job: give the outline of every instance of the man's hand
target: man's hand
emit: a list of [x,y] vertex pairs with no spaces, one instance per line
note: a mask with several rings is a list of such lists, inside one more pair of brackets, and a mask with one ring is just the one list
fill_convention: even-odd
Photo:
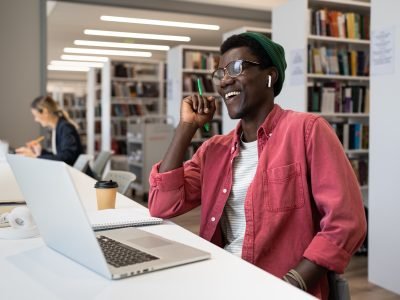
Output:
[[181,106],[181,112],[180,114],[181,122],[195,125],[200,128],[201,127],[212,119],[216,109],[215,101],[215,97],[209,97],[201,96],[194,94],[196,95],[189,96],[183,99]]

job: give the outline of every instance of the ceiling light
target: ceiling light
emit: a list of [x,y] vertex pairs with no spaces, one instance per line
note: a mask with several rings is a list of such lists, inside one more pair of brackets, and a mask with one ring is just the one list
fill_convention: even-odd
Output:
[[102,63],[98,62],[94,62],[76,61],[72,61],[54,60],[49,64],[53,65],[57,65],[72,66],[79,66],[88,67],[101,68],[105,65]]
[[89,54],[107,55],[114,56],[128,56],[133,57],[131,56],[138,57],[150,57],[152,56],[151,52],[131,51],[112,50],[100,49],[79,48],[64,48],[64,52],[67,53]]
[[186,36],[161,35],[153,34],[138,33],[122,32],[112,31],[96,30],[86,29],[85,31],[84,29],[84,34],[89,35],[104,36],[121,37],[132,38],[145,39],[162,40],[177,41],[188,42],[191,40],[190,37]]
[[196,23],[180,22],[168,21],[156,20],[136,18],[121,17],[111,16],[102,16],[99,18],[103,21],[108,21],[125,23],[129,23],[149,25],[176,27],[196,29],[213,30],[218,30],[221,28],[217,25],[202,24]]
[[66,71],[81,72],[85,72],[89,71],[89,67],[64,66],[48,65],[47,68],[48,70],[53,71]]
[[82,61],[88,61],[103,62],[107,62],[108,60],[108,58],[107,57],[93,56],[88,56],[70,55],[61,55],[61,59],[63,60]]
[[80,40],[75,40],[74,43],[75,45],[84,46],[106,47],[122,48],[135,49],[156,50],[164,51],[168,51],[170,47],[169,46],[161,45],[140,44],[132,43],[128,43],[106,42],[98,41]]

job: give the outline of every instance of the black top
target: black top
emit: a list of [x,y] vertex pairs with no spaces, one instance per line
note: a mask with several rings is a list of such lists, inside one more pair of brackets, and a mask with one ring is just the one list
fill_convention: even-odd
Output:
[[56,146],[57,154],[47,151],[43,149],[41,155],[38,157],[40,158],[52,160],[63,161],[70,165],[74,164],[79,155],[83,153],[83,150],[78,132],[75,127],[64,118],[60,117],[58,121],[56,127]]

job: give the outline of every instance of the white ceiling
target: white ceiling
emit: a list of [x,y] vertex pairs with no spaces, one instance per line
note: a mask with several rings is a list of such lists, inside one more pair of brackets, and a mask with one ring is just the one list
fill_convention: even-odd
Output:
[[[47,34],[48,46],[47,52],[48,61],[60,59],[64,47],[80,47],[73,44],[74,39],[82,39],[102,41],[125,42],[133,42],[147,44],[156,44],[167,45],[171,47],[178,45],[183,42],[156,41],[139,39],[114,38],[110,37],[90,36],[82,34],[84,29],[94,29],[133,32],[162,34],[183,35],[190,36],[192,40],[188,44],[194,45],[215,46],[219,46],[221,42],[223,33],[244,26],[268,28],[270,27],[269,21],[261,22],[257,22],[245,20],[221,18],[159,11],[138,9],[129,9],[117,7],[103,6],[49,1],[47,26],[48,30]],[[165,20],[174,21],[214,24],[219,25],[221,29],[217,31],[202,30],[167,27],[106,22],[100,20],[100,15],[107,15]],[[178,1],[205,3],[212,5],[218,5],[260,10],[270,10],[270,8],[288,0],[268,0],[270,1],[247,0],[245,4],[242,0],[180,0]],[[166,51],[153,51],[153,59],[165,59]],[[128,57],[119,57],[118,59],[128,60]]]

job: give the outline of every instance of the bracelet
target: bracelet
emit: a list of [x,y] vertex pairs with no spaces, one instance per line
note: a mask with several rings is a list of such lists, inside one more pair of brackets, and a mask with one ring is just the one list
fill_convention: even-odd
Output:
[[298,282],[300,287],[303,291],[307,291],[307,287],[305,282],[301,275],[295,270],[293,269],[291,269],[286,275],[293,279],[297,282]]
[[290,284],[290,282],[286,276],[285,274],[283,277],[283,279],[284,281]]
[[[288,272],[285,276],[289,277],[290,278],[296,282],[298,284],[298,288],[302,289],[303,291],[303,286],[302,288],[301,284],[297,278],[292,274]],[[291,283],[293,285],[290,281],[287,282]]]

